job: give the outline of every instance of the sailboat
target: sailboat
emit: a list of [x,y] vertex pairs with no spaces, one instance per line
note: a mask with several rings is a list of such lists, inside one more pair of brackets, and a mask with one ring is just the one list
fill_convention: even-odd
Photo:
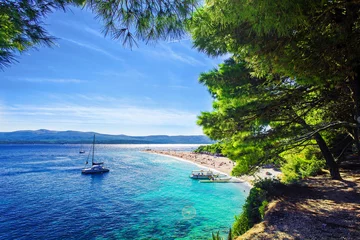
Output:
[[[102,162],[94,162],[95,143],[95,133],[94,136],[92,150],[92,163],[91,167],[86,168],[86,167],[82,169],[82,174],[90,174],[103,173],[111,171],[107,168],[106,169],[103,165],[105,164]],[[88,160],[87,158],[86,165],[88,164]]]
[[84,154],[85,152],[85,150],[83,150],[82,146],[79,151],[80,154]]

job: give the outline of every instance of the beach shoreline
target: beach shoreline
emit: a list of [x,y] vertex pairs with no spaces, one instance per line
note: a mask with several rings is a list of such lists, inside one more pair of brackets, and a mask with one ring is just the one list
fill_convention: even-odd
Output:
[[[231,176],[231,172],[235,164],[233,161],[225,157],[220,157],[204,154],[189,152],[178,151],[170,150],[154,150],[148,149],[143,152],[164,156],[171,157],[178,160],[187,162],[195,165],[205,170],[210,170],[216,172],[225,174]],[[250,188],[253,187],[252,183],[255,179],[262,178],[270,178],[277,177],[281,172],[277,171],[272,168],[260,168],[258,172],[253,176],[245,175],[247,176],[236,177],[232,176],[235,180],[246,185]],[[268,175],[270,172],[270,176]]]

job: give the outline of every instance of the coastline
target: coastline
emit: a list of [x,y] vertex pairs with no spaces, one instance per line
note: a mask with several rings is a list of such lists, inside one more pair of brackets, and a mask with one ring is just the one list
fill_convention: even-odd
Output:
[[[194,162],[193,161],[182,158],[176,156],[160,153],[150,152],[146,152],[149,153],[162,156],[170,157],[176,159],[180,161],[187,162],[195,165],[201,168],[204,168],[205,166],[198,163]],[[223,171],[221,171],[217,169],[210,167],[206,167],[206,169],[211,170],[211,171],[224,174],[229,175],[229,174]]]
[[249,190],[253,187],[252,182],[255,178],[251,176],[247,176],[237,177],[231,176],[231,172],[234,165],[233,161],[225,157],[217,157],[205,154],[198,154],[190,152],[186,152],[170,150],[165,151],[163,150],[146,150],[142,152],[163,156],[170,157],[182,161],[194,164],[200,168],[213,171],[219,173],[225,174],[230,176],[234,179],[236,183],[243,183]]

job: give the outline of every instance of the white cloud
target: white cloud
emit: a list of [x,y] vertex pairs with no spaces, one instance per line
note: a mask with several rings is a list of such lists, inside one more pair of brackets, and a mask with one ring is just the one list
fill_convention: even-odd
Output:
[[174,51],[171,47],[166,44],[158,44],[154,50],[150,50],[149,48],[143,49],[133,49],[136,51],[140,51],[143,53],[151,55],[152,58],[158,58],[169,59],[180,62],[185,63],[192,66],[205,66],[207,65],[203,62],[191,56],[182,53],[178,53]]
[[23,81],[35,83],[42,83],[46,82],[51,83],[81,83],[88,82],[85,80],[76,79],[72,79],[54,78],[18,78],[14,81]]
[[97,30],[88,26],[87,24],[83,24],[76,21],[66,20],[67,21],[61,20],[56,21],[56,22],[62,25],[65,25],[66,27],[70,27],[75,29],[78,30],[86,32],[94,36],[104,38],[104,36],[101,32],[100,30]]
[[104,38],[104,35],[99,31],[89,27],[86,27],[82,28],[84,31],[98,37]]
[[113,97],[108,96],[94,95],[87,95],[81,94],[77,94],[75,95],[85,100],[97,101],[108,102],[112,102],[117,101],[117,99]]
[[64,40],[72,43],[84,48],[90,49],[90,50],[98,52],[111,58],[118,61],[122,61],[124,60],[115,55],[103,49],[91,44],[85,43],[70,39],[66,38],[61,38]]
[[107,95],[102,95],[95,92],[91,93],[82,94],[84,93],[70,94],[51,94],[44,92],[40,92],[38,93],[51,99],[49,101],[59,104],[56,106],[64,106],[73,105],[74,103],[81,104],[85,106],[89,105],[93,106],[97,106],[101,107],[104,106],[108,107],[130,105],[141,106],[147,106],[156,104],[152,99],[146,96],[139,96],[135,98],[131,97],[116,96],[116,97],[111,96]]
[[91,131],[113,134],[142,135],[164,134],[173,135],[184,135],[201,134],[201,129],[196,124],[198,112],[193,112],[176,108],[166,108],[156,104],[151,98],[147,97],[133,99],[109,97],[108,95],[90,94],[47,94],[49,100],[39,104],[5,104],[0,102],[0,131],[13,131],[21,129],[27,129],[32,130],[41,129]]
[[131,78],[135,79],[146,78],[146,74],[143,73],[135,69],[128,67],[123,71],[117,71],[105,70],[101,72],[98,72],[97,74],[108,77],[112,77],[127,78]]
[[162,47],[165,51],[165,54],[171,58],[172,58],[179,61],[186,63],[193,66],[197,66],[201,65],[204,66],[206,65],[202,62],[190,56],[174,52],[170,47],[166,45],[162,45]]
[[46,119],[51,122],[57,122],[59,123],[68,122],[90,124],[128,124],[142,126],[146,125],[157,126],[169,125],[174,126],[194,126],[197,114],[175,109],[149,108],[138,106],[124,105],[120,105],[116,107],[104,107],[80,105],[59,105],[56,104],[52,105],[37,106],[33,105],[20,105],[6,106],[2,108],[2,113],[4,117],[9,116],[18,119],[24,119],[23,116],[35,116],[31,121],[40,121]]

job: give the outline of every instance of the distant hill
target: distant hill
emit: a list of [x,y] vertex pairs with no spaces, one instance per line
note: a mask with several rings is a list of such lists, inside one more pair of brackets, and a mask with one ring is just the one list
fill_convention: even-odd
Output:
[[96,134],[96,143],[117,144],[206,144],[213,143],[206,135],[174,136],[162,135],[140,136],[114,135],[96,133],[94,132],[65,131],[55,131],[43,129],[33,131],[31,130],[26,130],[10,132],[0,132],[0,144],[13,143],[92,143],[93,135]]

